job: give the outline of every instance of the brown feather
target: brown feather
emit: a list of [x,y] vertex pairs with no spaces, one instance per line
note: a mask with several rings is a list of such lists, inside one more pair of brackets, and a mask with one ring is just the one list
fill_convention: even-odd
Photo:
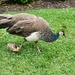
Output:
[[50,26],[48,24],[43,18],[39,17],[37,17],[33,15],[29,14],[17,14],[19,15],[14,15],[11,20],[11,23],[13,23],[13,26],[7,29],[8,32],[12,34],[18,35],[26,37],[32,33],[33,32],[46,30],[45,29]]

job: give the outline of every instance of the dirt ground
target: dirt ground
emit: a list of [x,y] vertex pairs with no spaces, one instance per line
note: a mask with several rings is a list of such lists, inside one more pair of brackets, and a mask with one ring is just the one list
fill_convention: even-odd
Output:
[[11,11],[23,11],[33,9],[37,9],[50,8],[66,8],[75,7],[75,0],[68,0],[63,2],[59,1],[59,2],[51,0],[38,0],[29,4],[21,5],[15,4],[11,3],[13,4],[8,3],[1,5],[0,6],[0,13]]

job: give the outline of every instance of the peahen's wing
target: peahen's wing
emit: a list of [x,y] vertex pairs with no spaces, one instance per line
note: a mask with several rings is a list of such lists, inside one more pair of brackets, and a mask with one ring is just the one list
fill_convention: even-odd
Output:
[[19,21],[10,28],[7,29],[8,32],[12,34],[23,36],[25,37],[29,35],[33,32],[35,32],[41,29],[37,28],[36,21],[31,20],[33,21],[29,20],[22,20],[20,21]]
[[29,35],[34,32],[41,31],[45,31],[46,28],[49,27],[49,23],[48,25],[47,20],[46,22],[43,18],[34,16],[32,15],[27,14],[25,15],[24,13],[23,15],[19,15],[19,18],[18,15],[17,15],[13,17],[12,16],[11,24],[14,24],[12,26],[7,29],[7,31],[11,34],[13,34],[23,36],[25,37]]

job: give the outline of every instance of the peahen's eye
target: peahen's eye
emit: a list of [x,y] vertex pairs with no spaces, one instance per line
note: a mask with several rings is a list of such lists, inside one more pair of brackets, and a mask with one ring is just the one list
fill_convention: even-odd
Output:
[[63,35],[65,33],[61,31],[60,30],[59,35]]

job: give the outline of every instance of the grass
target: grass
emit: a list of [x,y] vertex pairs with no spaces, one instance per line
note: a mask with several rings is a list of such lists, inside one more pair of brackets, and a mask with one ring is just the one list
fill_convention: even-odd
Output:
[[[8,34],[5,29],[1,29],[0,32],[0,75],[75,75],[75,8],[69,8],[65,9],[48,9],[34,10],[26,11],[27,13],[34,14],[38,16],[40,16],[47,20],[51,27],[53,31],[54,32],[56,32],[63,27],[61,26],[63,25],[67,27],[66,31],[65,29],[66,36],[65,38],[60,36],[58,40],[55,42],[51,43],[47,43],[43,41],[39,41],[39,46],[42,51],[43,49],[43,52],[42,53],[38,53],[34,43],[32,42],[26,42],[24,47],[22,48],[21,52],[17,53],[10,52],[10,51],[6,46],[9,42],[13,43],[17,43],[15,44],[20,45],[23,39],[24,38]],[[18,12],[7,12],[5,13],[16,14],[20,12]],[[24,11],[23,13],[25,13]]]

